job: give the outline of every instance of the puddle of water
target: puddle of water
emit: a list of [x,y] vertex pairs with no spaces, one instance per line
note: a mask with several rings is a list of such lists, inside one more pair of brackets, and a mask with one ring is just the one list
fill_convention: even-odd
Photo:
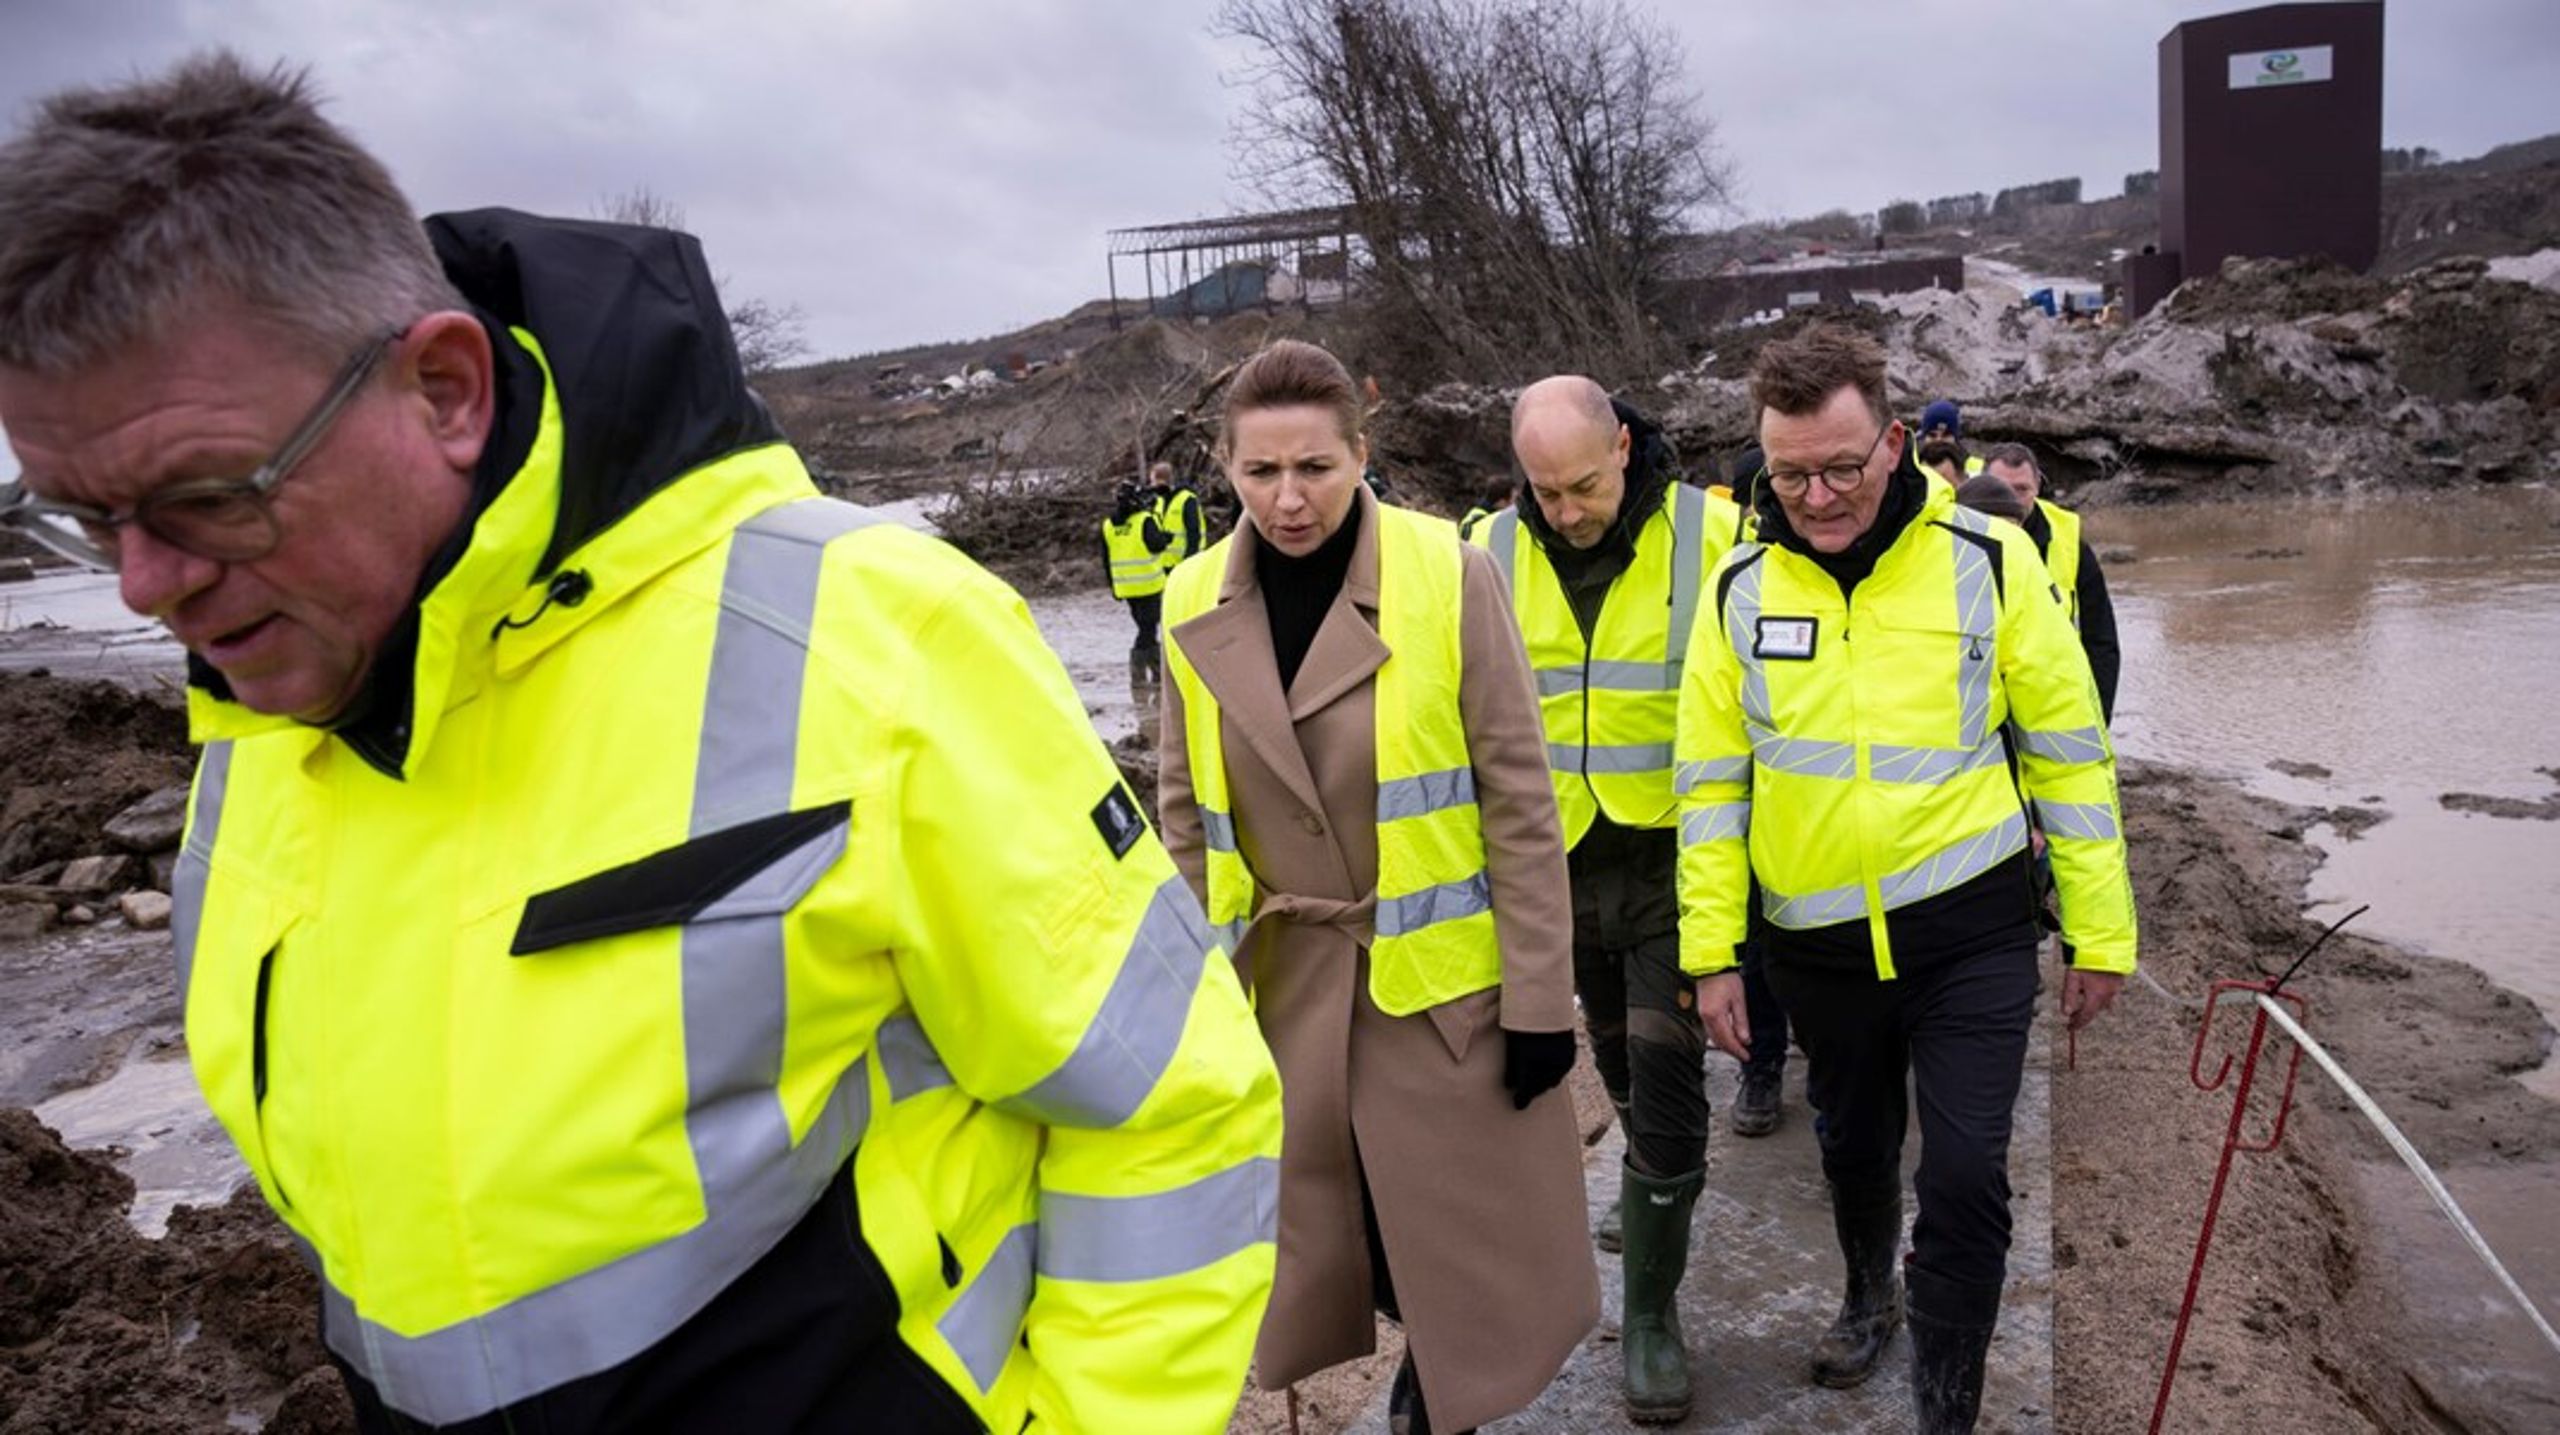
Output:
[[[2126,655],[2116,734],[2129,755],[2214,769],[2278,800],[2334,807],[2376,798],[2391,817],[2353,842],[2322,835],[2329,858],[2310,884],[2315,915],[2372,903],[2358,929],[2480,967],[2560,1021],[2560,824],[2445,811],[2438,797],[2457,790],[2537,799],[2554,793],[2560,746],[2551,726],[2560,693],[2560,494],[2530,490],[2369,500],[2101,511],[2087,521],[2097,547],[2131,546],[2138,561],[2108,567]],[[2327,767],[2329,778],[2292,778],[2267,770],[2278,759]],[[2526,1084],[2560,1098],[2560,1063],[2546,1063]]]
[[1140,689],[1131,682],[1128,655],[1136,631],[1127,605],[1099,589],[1093,591],[1044,596],[1027,600],[1034,618],[1050,647],[1060,655],[1100,735],[1112,743],[1135,731],[1142,718],[1151,722],[1158,711],[1156,689]]
[[63,1093],[33,1108],[37,1119],[57,1130],[67,1145],[76,1148],[116,1147],[127,1153],[118,1163],[135,1182],[136,1196],[128,1220],[142,1234],[156,1238],[165,1233],[169,1214],[177,1204],[220,1205],[249,1174],[203,1100],[187,1061],[181,1055],[131,1061],[105,1082]]

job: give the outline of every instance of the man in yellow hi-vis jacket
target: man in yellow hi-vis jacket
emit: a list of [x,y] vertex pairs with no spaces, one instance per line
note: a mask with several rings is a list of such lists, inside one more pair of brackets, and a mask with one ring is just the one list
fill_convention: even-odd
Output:
[[1813,1376],[1824,1384],[1854,1385],[1868,1376],[1903,1311],[1895,1274],[1907,1084],[1916,1085],[1923,1137],[1908,1288],[1917,1428],[1931,1433],[1972,1429],[2010,1241],[2006,1152],[2038,977],[2028,811],[2046,835],[2074,959],[2062,1003],[2074,1028],[2104,1008],[2135,961],[2135,923],[2110,749],[2087,662],[2049,577],[2024,532],[1955,506],[1950,488],[1911,464],[1906,434],[1886,409],[1883,351],[1854,330],[1818,325],[1763,349],[1751,376],[1767,463],[1756,538],[1727,555],[1687,656],[1680,714],[1682,959],[1714,1041],[1740,1059],[1751,1035],[1733,952],[1749,931],[1763,944],[1770,981],[1805,1051],[1848,1282],[1840,1316],[1816,1346]]
[[198,1083],[322,1280],[324,1332],[366,1430],[1222,1431],[1273,1280],[1278,1082],[1231,969],[1017,597],[948,547],[819,495],[744,380],[698,244],[674,232],[484,210],[418,222],[383,168],[321,117],[301,78],[213,54],[114,90],[57,97],[0,156],[0,412],[25,468],[24,489],[0,490],[0,523],[118,573],[127,604],[165,621],[192,653],[191,721],[204,749],[175,883],[178,977]]

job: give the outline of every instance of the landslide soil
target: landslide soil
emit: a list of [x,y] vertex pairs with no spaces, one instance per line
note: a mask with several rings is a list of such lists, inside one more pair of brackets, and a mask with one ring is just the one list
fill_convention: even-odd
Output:
[[123,808],[159,789],[185,782],[193,768],[184,713],[174,705],[103,681],[76,681],[0,670],[0,881],[39,866],[108,850],[100,829]]

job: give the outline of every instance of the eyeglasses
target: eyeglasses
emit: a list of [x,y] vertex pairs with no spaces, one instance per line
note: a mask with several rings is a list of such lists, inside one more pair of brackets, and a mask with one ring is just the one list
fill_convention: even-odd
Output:
[[1892,425],[1888,424],[1879,431],[1866,454],[1854,464],[1826,466],[1817,470],[1764,470],[1768,486],[1781,497],[1792,499],[1803,495],[1814,477],[1820,477],[1829,491],[1836,496],[1845,496],[1855,491],[1864,481],[1867,467]]
[[405,330],[389,330],[368,342],[349,359],[317,403],[265,463],[245,478],[194,480],[167,485],[144,496],[130,512],[120,515],[100,508],[39,498],[19,484],[0,486],[0,528],[20,533],[75,562],[110,572],[120,568],[120,530],[135,523],[161,541],[192,554],[224,563],[251,562],[271,554],[282,537],[270,496],[323,439]]

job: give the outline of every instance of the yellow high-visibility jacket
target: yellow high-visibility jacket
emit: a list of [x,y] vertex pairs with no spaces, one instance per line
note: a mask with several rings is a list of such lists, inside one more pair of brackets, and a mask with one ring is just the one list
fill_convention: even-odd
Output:
[[2045,515],[2050,526],[2051,538],[2043,551],[2043,556],[2055,586],[2075,627],[2080,623],[2078,581],[2082,542],[2082,522],[2078,513],[2038,498],[2037,506]]
[[[1376,674],[1378,892],[1370,965],[1370,996],[1390,1016],[1405,1016],[1500,984],[1502,972],[1474,778],[1460,706],[1463,551],[1449,521],[1382,504],[1374,506],[1379,529],[1380,636],[1391,654]],[[1225,946],[1233,948],[1255,912],[1259,891],[1239,846],[1226,778],[1221,708],[1181,647],[1178,626],[1215,606],[1232,536],[1176,572],[1167,601],[1168,667],[1183,699],[1192,782],[1204,829],[1209,918]]]
[[825,1201],[850,1202],[812,1358],[836,1363],[884,1350],[934,1404],[901,1428],[1222,1431],[1237,1396],[1273,1274],[1280,1119],[1277,1078],[1235,977],[1018,596],[941,543],[817,495],[797,455],[767,437],[671,471],[546,564],[572,507],[604,501],[573,464],[614,416],[571,414],[535,331],[492,338],[540,366],[529,448],[417,611],[413,712],[396,772],[380,770],[331,733],[190,694],[201,757],[176,884],[176,945],[188,1043],[205,1097],[323,1279],[327,1343],[390,1408],[424,1424],[501,1417],[571,1383],[642,1368]]
[[1158,527],[1158,521],[1151,511],[1140,511],[1123,520],[1102,519],[1101,528],[1106,547],[1113,596],[1120,601],[1162,593],[1170,566],[1164,554],[1148,547],[1147,534]]
[[1638,828],[1669,827],[1676,819],[1672,745],[1682,670],[1709,576],[1733,542],[1740,518],[1735,504],[1688,484],[1671,480],[1661,505],[1637,532],[1634,559],[1610,586],[1588,643],[1552,564],[1514,507],[1476,528],[1473,540],[1492,551],[1502,574],[1534,669],[1566,848],[1576,846],[1602,811],[1620,825]]
[[[1681,696],[1680,725],[1682,968],[1698,976],[1729,969],[1746,931],[1746,892],[1757,873],[1765,918],[1779,928],[1806,929],[1865,919],[1882,979],[1895,975],[1885,914],[1976,879],[2028,846],[2027,802],[2048,839],[2065,930],[2081,966],[2124,973],[2135,966],[2136,930],[2111,751],[2089,666],[2026,533],[1956,506],[1950,486],[1931,477],[1923,506],[1845,603],[1838,583],[1807,558],[1778,545],[1739,544],[1715,575],[1720,610],[1696,624]],[[2004,730],[2015,744],[2014,781]]]
[[1160,556],[1161,567],[1168,573],[1200,548],[1194,546],[1191,536],[1200,523],[1200,502],[1196,493],[1188,488],[1174,487],[1156,501],[1153,512],[1170,540]]

